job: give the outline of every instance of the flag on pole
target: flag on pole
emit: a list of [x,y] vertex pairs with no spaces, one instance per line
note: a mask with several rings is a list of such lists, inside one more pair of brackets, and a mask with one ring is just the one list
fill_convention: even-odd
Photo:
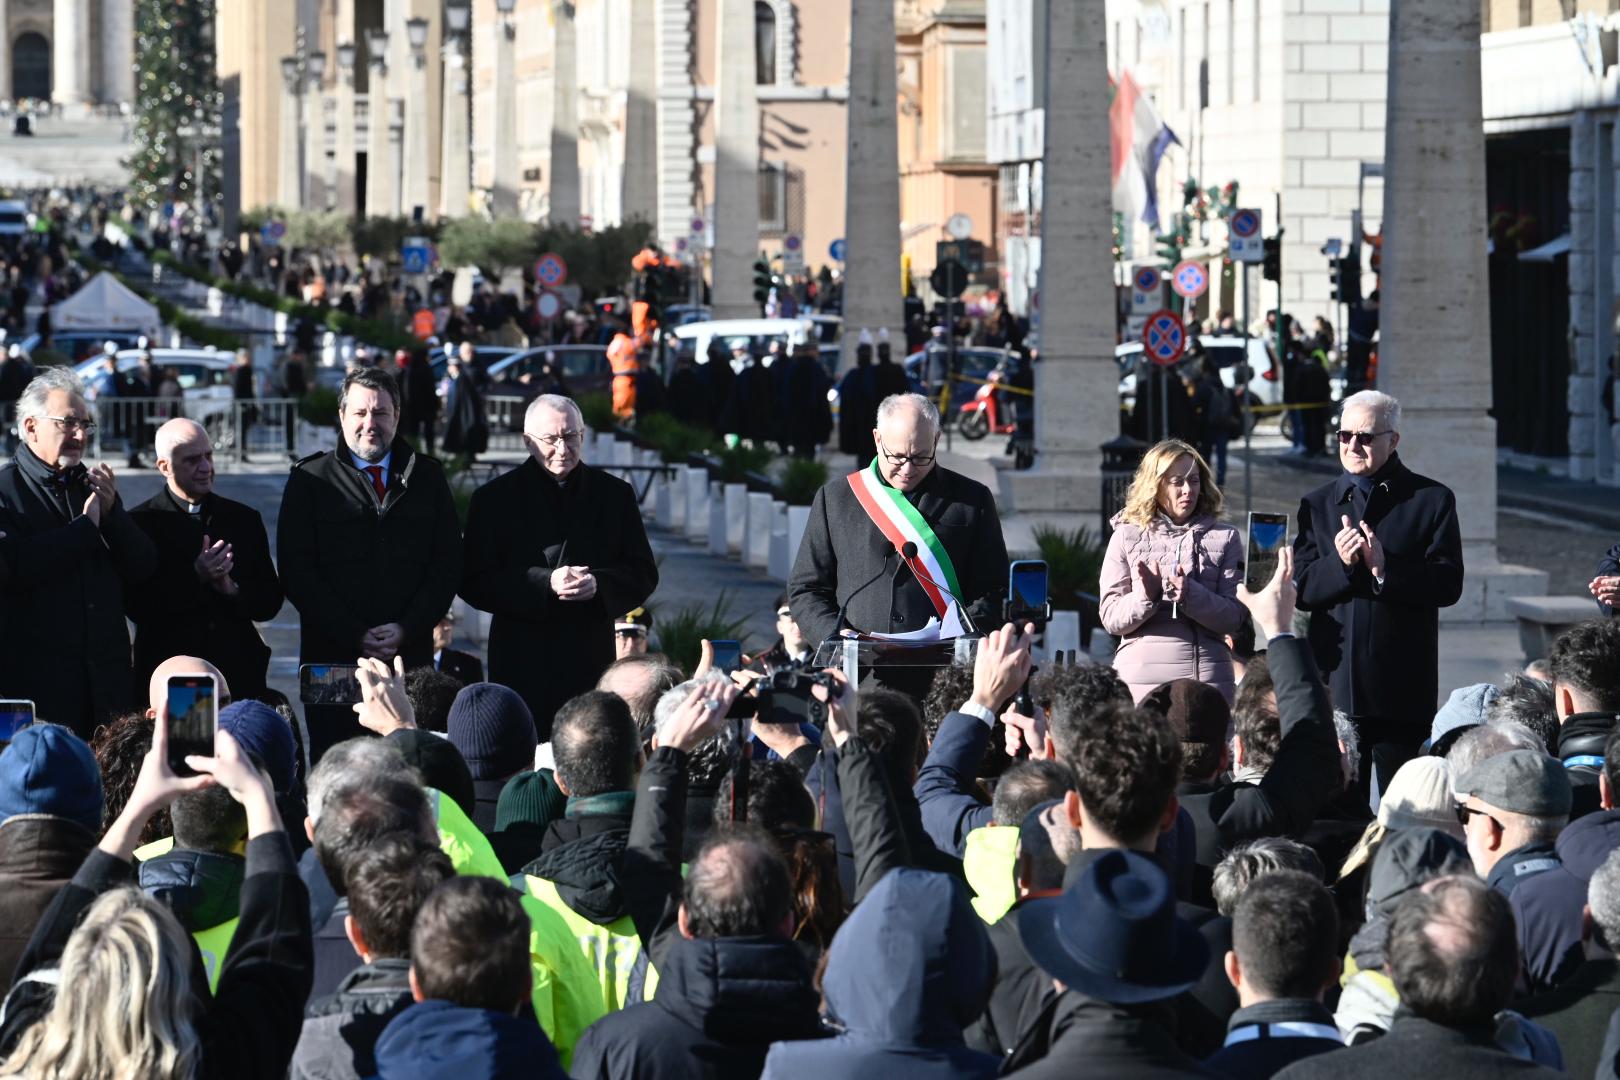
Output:
[[1157,169],[1168,145],[1180,142],[1128,70],[1117,80],[1110,78],[1110,106],[1112,199],[1114,210],[1125,215],[1127,220],[1140,219],[1159,229],[1160,223],[1156,183]]

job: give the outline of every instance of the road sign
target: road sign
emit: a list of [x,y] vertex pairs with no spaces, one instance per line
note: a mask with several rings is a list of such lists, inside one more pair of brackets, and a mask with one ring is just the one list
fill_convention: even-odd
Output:
[[930,278],[930,284],[933,290],[945,299],[954,300],[960,297],[968,285],[968,273],[966,268],[959,260],[947,259],[935,266]]
[[551,320],[556,318],[561,314],[563,306],[561,299],[556,293],[546,290],[540,293],[536,302],[536,311],[539,317],[546,320]]
[[1264,255],[1264,244],[1261,232],[1261,210],[1244,208],[1235,211],[1229,219],[1229,256],[1235,262],[1262,262]]
[[1140,266],[1133,272],[1131,282],[1131,298],[1130,311],[1132,315],[1144,316],[1159,310],[1163,303],[1162,276],[1156,268],[1149,266]]
[[705,231],[705,222],[703,218],[695,216],[690,223],[690,233],[697,235],[702,235]]
[[794,233],[789,233],[784,236],[783,247],[783,268],[785,273],[795,275],[802,274],[805,269],[805,263],[803,239],[801,235]]
[[1148,317],[1142,336],[1145,352],[1152,362],[1161,366],[1170,366],[1180,359],[1186,344],[1185,332],[1179,316],[1171,310],[1163,309]]
[[404,238],[401,251],[403,272],[407,274],[426,274],[431,267],[432,251],[430,241],[425,237],[413,236]]
[[272,220],[269,224],[269,228],[272,239],[279,241],[285,236],[286,230],[286,223],[280,220]]
[[1188,260],[1177,265],[1172,273],[1171,286],[1174,291],[1185,299],[1194,299],[1204,293],[1208,287],[1208,274],[1205,268],[1199,263]]
[[536,263],[534,270],[536,281],[546,289],[556,289],[567,282],[567,265],[560,255],[548,252],[542,255]]
[[946,224],[946,231],[954,238],[958,240],[966,240],[971,236],[973,229],[973,223],[971,217],[965,213],[959,213],[952,214]]
[[846,242],[844,238],[839,238],[832,241],[829,247],[829,255],[835,261],[841,263],[845,261],[846,249]]
[[954,260],[963,264],[971,275],[983,272],[985,259],[983,242],[969,238],[964,240],[940,241],[936,242],[936,265],[947,260]]

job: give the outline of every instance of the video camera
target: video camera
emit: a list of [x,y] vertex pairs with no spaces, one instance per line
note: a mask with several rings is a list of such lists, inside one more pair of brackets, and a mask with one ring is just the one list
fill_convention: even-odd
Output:
[[727,714],[728,719],[753,718],[758,723],[799,725],[807,722],[819,728],[825,726],[828,704],[813,696],[811,688],[819,684],[831,691],[835,688],[832,677],[825,672],[804,670],[791,663],[769,667],[762,677],[753,681],[748,690],[736,698]]

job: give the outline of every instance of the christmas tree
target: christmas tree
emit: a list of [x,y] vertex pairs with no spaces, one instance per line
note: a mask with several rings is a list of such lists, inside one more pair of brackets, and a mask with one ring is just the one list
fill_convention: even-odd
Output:
[[196,208],[204,201],[213,209],[222,202],[219,137],[222,101],[215,65],[214,24],[216,0],[137,0],[135,21],[137,77],[133,155],[124,162],[130,173],[130,198],[136,205],[154,209],[172,200]]

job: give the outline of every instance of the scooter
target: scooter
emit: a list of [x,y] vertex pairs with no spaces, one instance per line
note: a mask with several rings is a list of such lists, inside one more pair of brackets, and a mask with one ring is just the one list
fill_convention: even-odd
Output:
[[978,387],[974,397],[960,406],[957,426],[960,434],[971,442],[991,434],[1013,434],[1016,430],[1016,419],[1012,408],[1003,404],[997,392],[1008,379],[1003,366],[998,366],[988,374],[986,382]]

